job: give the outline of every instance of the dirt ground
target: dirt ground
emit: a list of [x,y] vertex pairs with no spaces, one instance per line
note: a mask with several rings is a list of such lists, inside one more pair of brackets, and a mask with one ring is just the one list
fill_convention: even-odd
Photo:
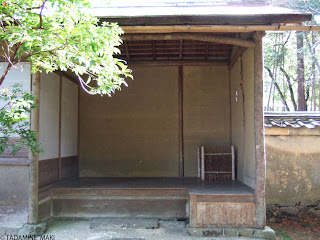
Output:
[[247,240],[247,238],[215,238],[211,237],[199,238],[190,236],[187,232],[187,227],[185,222],[181,221],[160,221],[159,223],[160,225],[158,229],[130,229],[116,228],[104,230],[100,229],[90,229],[88,221],[55,221],[50,224],[46,233],[47,237],[54,236],[54,240],[213,240],[226,240],[224,239],[233,240]]
[[275,230],[276,234],[277,240],[320,240],[320,217],[315,217],[304,215],[300,215],[298,216],[290,216],[292,217],[284,216],[281,220],[271,221],[273,222],[268,221],[268,226]]

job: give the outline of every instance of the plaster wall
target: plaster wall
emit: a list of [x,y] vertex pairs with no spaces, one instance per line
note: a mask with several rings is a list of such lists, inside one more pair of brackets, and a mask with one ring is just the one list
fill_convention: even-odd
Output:
[[185,173],[185,177],[197,177],[198,152],[198,146],[203,145],[208,149],[218,147],[230,146],[230,96],[228,76],[229,72],[227,66],[193,66],[191,67],[183,67],[183,82],[184,86],[183,90],[184,100],[183,104],[184,120],[184,151]]
[[167,176],[178,177],[178,67],[133,67],[134,81],[128,80],[129,87],[117,92],[112,98],[97,96],[91,96],[81,91],[80,101],[80,177],[135,177],[146,177],[151,176],[156,177]]
[[[178,93],[178,67],[144,67],[140,66],[133,69],[134,81],[129,81],[129,87],[123,89],[111,98],[96,96],[90,96],[81,92],[80,103],[80,176],[87,177],[102,177],[106,176],[119,177],[159,177],[163,176],[178,177],[179,152]],[[197,177],[198,146],[203,145],[210,147],[230,145],[230,112],[228,72],[227,66],[205,66],[199,67],[183,66],[183,73],[184,152],[185,177]]]
[[289,128],[281,128],[274,127],[270,128],[266,128],[266,146],[267,164],[266,197],[267,204],[288,203],[296,203],[307,204],[314,203],[320,200],[320,178],[319,174],[320,168],[320,128],[312,129],[301,128],[297,129]]
[[237,152],[237,178],[253,188],[255,184],[255,151],[254,128],[254,49],[248,49],[238,60],[231,70],[230,74],[231,90],[231,105],[232,143],[235,147]]
[[40,115],[39,136],[39,140],[44,151],[45,152],[39,154],[39,160],[51,159],[59,157],[59,103],[60,81],[60,77],[56,74],[52,73],[48,74],[44,73],[41,73],[40,79]]
[[13,165],[9,164],[5,165],[2,165],[0,160],[0,206],[28,206],[29,194],[29,165]]
[[65,78],[62,78],[62,82],[61,113],[61,157],[73,156],[77,156],[78,146],[78,85],[72,82]]

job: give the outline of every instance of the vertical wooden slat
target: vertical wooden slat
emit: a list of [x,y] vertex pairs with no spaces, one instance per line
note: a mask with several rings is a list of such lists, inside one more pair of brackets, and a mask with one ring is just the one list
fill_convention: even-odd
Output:
[[205,153],[204,146],[201,146],[201,180],[205,180]]
[[183,126],[183,68],[182,66],[178,66],[178,87],[179,115],[179,177],[182,178],[184,177],[184,153]]
[[127,41],[124,41],[125,50],[126,52],[126,56],[129,61],[130,58],[129,51],[127,43]]
[[[28,155],[30,162],[30,185],[29,208],[29,220],[28,218],[30,224],[38,224],[38,197],[39,175],[39,154],[32,154],[30,150]],[[35,132],[38,140],[39,140],[39,134],[40,100],[40,72],[37,72],[32,75],[32,93],[36,98],[35,102],[38,107],[31,110],[31,120],[30,129]]]
[[232,162],[232,180],[235,180],[235,159],[234,146],[231,146],[231,150]]
[[79,83],[78,88],[78,117],[77,122],[78,126],[77,139],[77,157],[78,159],[77,164],[78,162],[77,171],[77,177],[79,177],[79,172],[80,166],[79,168],[80,162],[80,158],[79,160],[80,152],[80,129],[81,131],[80,126],[80,99],[81,87]]
[[183,39],[180,39],[179,50],[179,59],[182,59],[183,43]]
[[61,127],[62,121],[61,122],[62,112],[62,77],[60,74],[60,82],[59,99],[59,147],[58,151],[59,165],[59,170],[58,168],[59,174],[59,178],[61,181],[62,177],[62,170],[61,153],[61,144],[62,138],[61,140],[62,135],[61,128],[62,130],[62,125]]
[[255,175],[255,210],[256,228],[264,228],[266,224],[266,207],[265,196],[266,174],[266,159],[265,155],[264,132],[263,102],[263,55],[262,38],[265,32],[259,32],[255,34],[254,61],[254,119],[255,145],[256,168]]
[[198,150],[198,178],[201,179],[201,148],[199,145]]

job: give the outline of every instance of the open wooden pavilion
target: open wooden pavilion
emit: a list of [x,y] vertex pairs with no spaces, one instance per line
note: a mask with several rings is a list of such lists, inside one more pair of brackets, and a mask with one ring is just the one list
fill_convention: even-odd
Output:
[[[241,1],[234,4],[227,1],[205,1],[194,6],[178,0],[175,5],[149,1],[147,6],[139,7],[132,3],[120,6],[111,4],[108,8],[94,8],[92,12],[104,20],[118,22],[125,32],[119,58],[126,60],[133,71],[134,81],[128,81],[129,87],[123,89],[111,98],[87,95],[78,85],[76,80],[64,73],[37,76],[33,77],[33,92],[40,97],[40,109],[32,115],[32,128],[37,130],[45,151],[38,159],[31,159],[32,172],[30,211],[30,223],[44,221],[52,217],[71,218],[132,217],[168,219],[168,218],[189,219],[190,234],[195,233],[197,229],[217,227],[249,228],[262,229],[266,226],[265,191],[265,176],[266,168],[263,121],[263,61],[262,38],[267,30],[313,30],[300,24],[311,19],[311,15],[293,12],[289,10],[270,6],[262,2]],[[199,146],[204,146],[206,152],[230,153],[230,147],[234,146],[235,151],[232,178],[215,176],[201,181],[203,175],[199,153]]]

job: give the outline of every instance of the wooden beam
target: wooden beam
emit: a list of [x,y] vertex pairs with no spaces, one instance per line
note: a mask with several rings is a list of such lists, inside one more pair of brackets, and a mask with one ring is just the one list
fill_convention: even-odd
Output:
[[300,23],[312,20],[312,14],[308,13],[303,14],[301,13],[293,13],[281,14],[277,13],[269,14],[240,14],[218,14],[214,13],[209,15],[167,15],[163,14],[155,16],[125,16],[103,17],[99,19],[102,21],[113,22],[117,22],[121,26],[141,26],[145,25],[154,26],[164,25],[168,26],[173,25],[212,25],[212,23],[219,25],[239,25],[243,26],[250,25],[265,25],[278,24],[280,23],[285,24]]
[[183,122],[184,122],[183,119],[183,66],[178,66],[178,97],[179,117],[179,177],[182,178],[184,177],[184,145]]
[[[30,184],[29,207],[29,218],[28,220],[30,224],[38,224],[38,198],[39,176],[39,154],[37,153],[33,154],[29,149],[28,156],[30,163]],[[37,72],[32,75],[32,81],[31,88],[32,94],[36,97],[35,103],[37,107],[31,110],[31,124],[30,129],[35,132],[38,140],[39,140],[40,106],[40,72]]]
[[266,161],[265,150],[264,133],[263,98],[263,56],[262,37],[264,36],[264,32],[257,32],[254,37],[255,39],[256,45],[254,49],[254,126],[255,148],[256,165],[255,176],[255,217],[256,227],[261,229],[265,227],[266,223],[266,207],[265,196],[266,174]]
[[125,50],[127,59],[130,59],[130,57],[128,48],[127,41],[124,41]]
[[126,34],[131,34],[156,33],[187,33],[185,32],[192,33],[228,33],[245,32],[268,31],[320,31],[320,26],[312,26],[290,25],[280,25],[246,25],[242,26],[234,25],[184,25],[162,26],[122,26],[122,28]]
[[235,56],[233,58],[230,62],[229,66],[229,70],[231,70],[237,61],[247,49],[247,48],[240,47],[235,54]]
[[63,77],[78,85],[79,85],[79,82],[75,79],[66,73],[65,72],[57,71],[53,72],[57,74],[58,74],[58,75]]
[[164,61],[158,60],[146,60],[142,61],[138,60],[129,60],[128,63],[129,67],[137,65],[157,66],[226,66],[230,63],[227,61],[217,61],[195,60],[162,60]]
[[255,45],[254,41],[228,37],[214,36],[209,34],[187,33],[173,33],[171,34],[127,34],[123,36],[122,37],[123,40],[140,41],[147,40],[182,40],[180,39],[187,40],[193,40],[200,41],[217,43],[222,44],[235,45],[243,47],[254,47]]

